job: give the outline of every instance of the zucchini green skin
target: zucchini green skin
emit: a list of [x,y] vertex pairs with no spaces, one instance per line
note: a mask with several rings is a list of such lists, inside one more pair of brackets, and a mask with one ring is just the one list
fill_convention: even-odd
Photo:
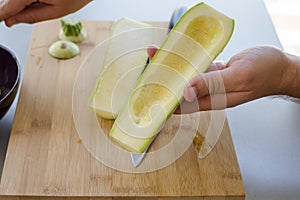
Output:
[[[196,69],[197,73],[204,73],[214,59],[220,54],[228,43],[233,33],[234,26],[234,22],[235,21],[203,3],[199,3],[194,6],[185,13],[174,27],[160,48],[153,57],[148,66],[138,80],[134,91],[132,91],[127,103],[123,108],[115,122],[110,132],[110,137],[127,150],[134,153],[140,153],[144,152],[158,132],[160,131],[164,123],[171,115],[177,107],[182,99],[183,95],[183,91],[179,96],[178,99],[166,107],[166,111],[164,119],[159,119],[159,122],[152,118],[153,124],[146,126],[140,126],[136,123],[136,128],[130,117],[130,108],[135,101],[133,101],[136,90],[141,87],[146,87],[142,84],[149,82],[152,73],[162,73],[158,70],[154,70],[155,63],[163,62],[162,55],[166,54],[164,50],[168,46],[178,43],[178,41],[172,40],[170,39],[179,32],[184,33],[188,25],[192,20],[202,16],[208,16],[212,18],[216,18],[222,24],[223,31],[217,43],[207,47],[207,48],[199,44],[203,49],[202,54],[207,54],[207,58],[204,62],[196,63],[196,65],[201,67]],[[197,74],[193,72],[187,79],[190,80]],[[176,83],[171,83],[170,87],[174,87]],[[180,87],[184,87],[184,85],[180,85]],[[176,50],[171,48],[171,50],[177,51]]]
[[64,33],[67,37],[70,36],[79,36],[80,33],[82,29],[82,23],[80,21],[76,21],[76,22],[71,24],[67,21],[65,20],[61,20],[61,23],[62,29]]

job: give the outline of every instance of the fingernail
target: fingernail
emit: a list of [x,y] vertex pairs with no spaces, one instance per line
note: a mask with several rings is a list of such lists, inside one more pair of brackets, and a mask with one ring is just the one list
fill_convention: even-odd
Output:
[[190,102],[194,101],[197,96],[198,96],[199,92],[198,88],[196,87],[190,87],[188,90],[189,99],[185,99]]

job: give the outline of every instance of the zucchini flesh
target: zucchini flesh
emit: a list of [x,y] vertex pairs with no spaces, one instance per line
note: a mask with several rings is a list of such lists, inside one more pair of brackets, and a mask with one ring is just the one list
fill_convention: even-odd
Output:
[[[105,60],[97,82],[89,100],[89,106],[99,117],[107,119],[115,119],[119,112],[126,102],[130,92],[133,88],[136,81],[143,71],[148,58],[147,50],[147,46],[153,43],[153,34],[150,24],[143,23],[127,18],[122,18],[117,21],[114,24],[107,49],[106,48]],[[137,41],[136,38],[140,38]]]

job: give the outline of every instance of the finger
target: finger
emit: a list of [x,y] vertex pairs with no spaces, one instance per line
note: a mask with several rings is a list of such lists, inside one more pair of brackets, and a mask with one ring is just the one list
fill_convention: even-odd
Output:
[[[201,87],[203,88],[207,88],[206,92],[204,92],[204,94],[208,94],[209,90],[208,92],[207,84],[202,81],[201,79],[201,75],[194,77],[189,83],[189,85],[185,87],[184,94],[185,99],[190,102],[191,102],[199,95],[201,95],[199,90],[200,90]],[[213,63],[212,63],[206,72],[216,71],[218,70],[222,70],[226,68],[226,63],[223,61],[218,61]],[[205,86],[204,86],[203,84],[205,84]],[[203,87],[201,84],[202,83]],[[198,84],[198,88],[197,86]]]
[[150,60],[151,60],[158,49],[158,47],[154,46],[150,46],[147,48],[147,52]]
[[[201,79],[200,75],[192,79],[184,89],[183,92],[184,99],[189,102],[192,102],[199,96],[201,84],[200,82],[202,82],[202,77]],[[202,87],[203,91],[205,89],[206,91],[206,86],[204,86]]]
[[219,70],[222,70],[226,68],[227,67],[225,62],[223,61],[215,61],[217,62],[213,62],[206,71],[207,72]]
[[209,95],[199,98],[196,100],[195,101],[197,105],[195,107],[195,103],[187,102],[188,101],[183,101],[181,105],[181,110],[179,111],[183,114],[196,112],[200,111],[213,110],[218,110],[228,108],[226,107],[230,106],[227,101],[227,97],[225,93],[223,94],[219,94]]
[[194,77],[184,89],[184,97],[188,102],[192,102],[195,98],[199,97],[203,97],[207,95],[217,94],[220,93],[224,93],[226,92],[226,88],[228,88],[228,92],[234,91],[237,86],[236,81],[231,70],[227,68],[223,70],[212,71],[198,75],[198,76]]
[[184,100],[181,103],[179,107],[175,110],[174,114],[184,114],[196,112],[200,111],[213,110],[218,110],[233,107],[250,101],[254,99],[250,92],[245,91],[243,92],[234,92],[225,94],[220,94],[208,95],[200,98],[193,102],[188,102]]
[[26,6],[28,6],[36,1],[37,0],[22,0],[18,1],[10,0],[0,0],[0,21],[4,20],[16,14],[24,9],[25,9]]
[[[205,74],[201,74],[193,78],[184,89],[184,96],[185,100],[189,102],[193,102],[196,98],[205,96],[210,94],[211,93],[212,94],[218,92],[215,90],[217,90],[215,85],[221,85],[222,81],[222,78],[218,75],[219,76],[215,76],[216,73],[214,72],[209,72]],[[216,79],[216,77],[220,77],[219,79]]]
[[61,16],[60,12],[57,9],[56,10],[54,5],[50,5],[42,3],[38,3],[25,9],[14,16],[12,17],[7,18],[5,21],[7,26],[11,26],[20,23],[28,23],[30,24],[42,21],[44,20],[53,19],[60,17],[62,17]]

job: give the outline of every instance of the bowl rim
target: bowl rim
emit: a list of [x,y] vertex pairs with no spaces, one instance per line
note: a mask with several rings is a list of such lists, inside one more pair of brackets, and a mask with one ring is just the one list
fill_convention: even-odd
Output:
[[19,83],[21,74],[21,71],[20,64],[16,56],[10,49],[5,46],[1,44],[0,43],[0,48],[8,52],[12,57],[14,59],[16,63],[17,71],[17,77],[12,88],[10,90],[1,100],[0,98],[0,105],[6,98],[7,100],[7,97],[11,95],[16,88],[16,87]]

